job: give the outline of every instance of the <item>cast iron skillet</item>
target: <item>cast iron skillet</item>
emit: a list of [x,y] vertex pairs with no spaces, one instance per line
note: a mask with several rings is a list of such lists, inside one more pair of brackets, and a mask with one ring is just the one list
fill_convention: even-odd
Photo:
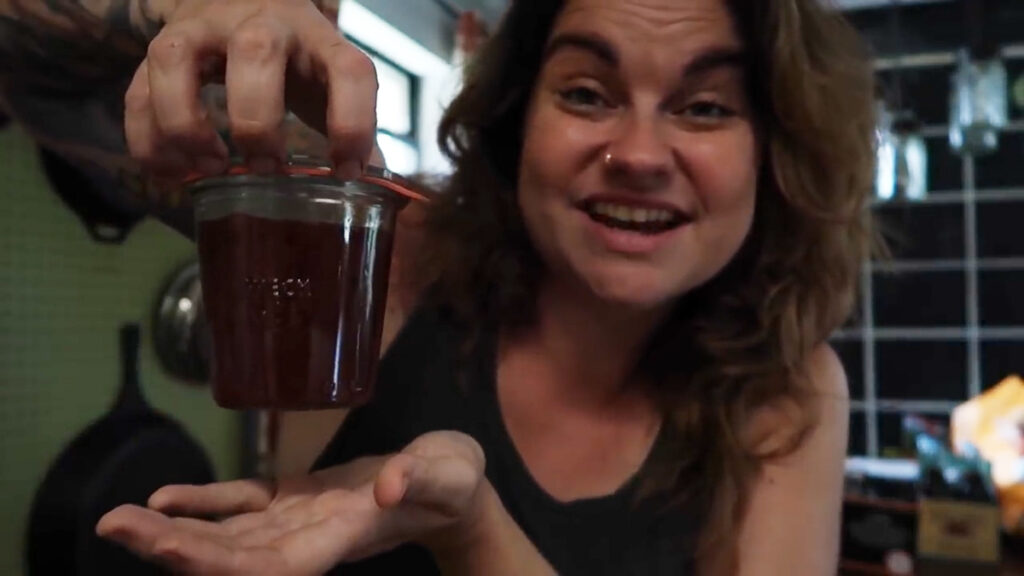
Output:
[[89,173],[52,150],[40,147],[39,152],[43,170],[51,186],[67,208],[73,211],[96,243],[119,244],[124,242],[132,230],[146,215],[144,208],[136,201],[130,201],[126,189],[111,178],[102,176],[95,172]]
[[123,376],[122,387],[113,409],[82,432],[66,447],[49,470],[34,499],[26,544],[26,564],[29,576],[122,575],[166,574],[161,570],[137,558],[119,547],[95,536],[95,526],[101,516],[122,503],[144,504],[155,490],[167,484],[202,484],[215,481],[212,467],[205,453],[176,422],[152,409],[143,398],[138,381],[139,326],[133,323],[121,327],[120,336]]

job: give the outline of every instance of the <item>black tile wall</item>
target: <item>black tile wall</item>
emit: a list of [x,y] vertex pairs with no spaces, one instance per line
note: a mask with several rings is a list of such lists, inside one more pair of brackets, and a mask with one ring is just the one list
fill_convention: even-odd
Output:
[[996,271],[989,270],[979,272],[979,301],[981,322],[983,326],[1024,326],[1024,270],[1000,270]]
[[949,91],[951,87],[950,79],[954,69],[952,65],[927,68],[904,68],[899,71],[887,70],[878,74],[878,87],[881,94],[893,105],[899,101],[898,92],[902,92],[902,102],[912,108],[918,120],[926,125],[942,125],[947,123],[950,111],[945,99],[935,98],[934,95],[937,90]]
[[1001,135],[998,149],[990,155],[978,157],[975,164],[976,180],[976,187],[980,189],[1013,187],[1024,185],[1024,134],[1016,133],[1005,133]]
[[913,399],[961,401],[967,397],[967,351],[965,341],[887,341],[876,343],[877,394],[879,398],[899,400]]
[[[925,138],[925,143],[928,156],[927,174],[928,178],[927,183],[929,191],[961,191],[964,187],[963,158],[951,150],[947,134]],[[941,125],[946,125],[947,121],[943,121]]]
[[903,327],[962,326],[965,322],[966,281],[963,271],[905,271],[901,272],[878,272],[874,274],[873,296],[875,325],[883,327]]
[[978,239],[978,255],[982,258],[1006,258],[1013,257],[1024,258],[1024,191],[1022,189],[1020,201],[1008,202],[985,202],[977,205]]
[[843,365],[847,377],[851,398],[859,400],[864,398],[863,342],[859,340],[845,340],[831,343],[834,349],[835,349]]
[[1012,96],[1015,81],[1024,75],[1024,60],[1015,59],[1017,60],[1007,60],[1005,63],[1007,69],[1009,89],[1011,91],[1010,106],[1010,117],[1012,121],[1024,117],[1024,102],[1015,102]]
[[902,425],[903,413],[884,413],[878,415],[878,430],[879,446],[882,451],[889,449],[902,449]]
[[964,257],[964,208],[962,204],[901,204],[878,205],[875,209],[875,213],[892,254],[892,258],[898,260],[943,259],[959,259]]
[[866,448],[866,421],[865,414],[859,411],[855,411],[850,414],[848,441],[848,454],[857,455],[865,455],[867,451]]
[[[879,72],[879,94],[894,105],[898,85],[902,107],[911,109],[928,129],[925,141],[928,151],[928,180],[932,197],[923,202],[876,203],[873,208],[893,250],[894,261],[887,268],[884,263],[872,275],[872,308],[876,340],[867,344],[875,354],[875,374],[862,375],[864,342],[850,337],[835,346],[846,367],[853,397],[869,403],[874,399],[862,397],[865,379],[872,378],[878,399],[891,400],[927,400],[957,402],[965,400],[969,384],[967,283],[964,193],[966,161],[951,151],[948,141],[949,101],[953,65],[906,68],[898,75],[892,70]],[[997,190],[999,195],[982,194],[975,203],[978,257],[984,261],[978,272],[978,306],[982,328],[1024,327],[1024,267],[1005,260],[999,267],[985,265],[984,259],[1024,259],[1024,131],[1018,129],[1024,120],[1024,101],[1014,102],[1012,90],[1016,82],[1024,82],[1024,58],[1005,60],[1011,91],[1010,117],[1017,124],[1000,136],[1000,146],[994,153],[974,159],[974,187],[981,192]],[[963,2],[900,6],[901,29],[894,34],[891,8],[860,10],[847,13],[877,55],[889,58],[901,54],[950,52],[964,46]],[[1024,336],[1011,332],[981,332],[980,357],[981,386],[992,386],[1010,373],[1024,373]],[[986,33],[1000,45],[1024,44],[1024,0],[990,0],[986,7],[992,23]],[[902,413],[879,414],[877,425],[881,448],[899,446]],[[850,453],[858,454],[865,449],[868,421],[857,411],[851,417]],[[895,341],[885,328],[910,328],[907,341]],[[946,262],[939,270],[926,270],[939,259]],[[935,192],[958,195],[939,200]],[[929,334],[940,328],[943,334]]]
[[982,382],[983,388],[988,388],[997,384],[1007,377],[1013,375],[1024,377],[1024,341],[983,341],[981,345],[981,360]]

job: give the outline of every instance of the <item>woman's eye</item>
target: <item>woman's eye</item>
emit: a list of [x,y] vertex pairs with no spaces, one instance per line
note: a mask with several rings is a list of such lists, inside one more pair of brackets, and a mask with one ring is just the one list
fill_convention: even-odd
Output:
[[584,87],[574,87],[560,92],[560,96],[563,101],[573,106],[584,107],[595,107],[608,105],[608,103],[602,95],[595,90]]
[[683,110],[681,114],[704,120],[715,120],[722,119],[734,116],[736,114],[732,110],[715,102],[709,101],[702,101],[689,104]]

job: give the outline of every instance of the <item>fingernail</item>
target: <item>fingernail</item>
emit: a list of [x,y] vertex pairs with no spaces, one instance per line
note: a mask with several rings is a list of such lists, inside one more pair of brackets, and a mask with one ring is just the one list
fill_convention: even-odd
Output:
[[196,165],[199,171],[206,175],[210,176],[217,175],[225,171],[226,167],[226,162],[222,159],[210,156],[205,156],[203,157],[199,157],[196,161]]
[[276,159],[269,157],[256,157],[249,160],[250,168],[256,173],[262,175],[269,175],[277,172],[278,166],[278,162]]
[[336,169],[336,174],[338,178],[345,181],[349,181],[357,179],[362,175],[363,171],[362,162],[351,160],[341,163]]

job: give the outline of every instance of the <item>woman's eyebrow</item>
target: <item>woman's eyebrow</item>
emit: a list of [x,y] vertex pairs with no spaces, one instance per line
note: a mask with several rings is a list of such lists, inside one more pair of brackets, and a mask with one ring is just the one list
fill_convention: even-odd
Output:
[[619,64],[619,54],[610,43],[597,35],[581,33],[559,33],[549,42],[544,54],[543,60],[547,61],[560,51],[574,49],[588,52],[612,67],[617,68]]
[[720,46],[707,49],[690,61],[684,68],[682,76],[684,80],[692,80],[722,69],[734,69],[740,72],[746,72],[748,65],[748,61],[745,51],[735,46]]
[[[613,68],[620,67],[620,57],[618,52],[610,42],[595,34],[574,32],[566,32],[554,36],[546,48],[543,59],[547,61],[559,52],[566,50],[579,50],[589,53]],[[722,45],[706,48],[684,66],[681,77],[686,80],[692,80],[723,68],[733,68],[742,72],[747,70],[747,54],[742,48],[732,45]]]

